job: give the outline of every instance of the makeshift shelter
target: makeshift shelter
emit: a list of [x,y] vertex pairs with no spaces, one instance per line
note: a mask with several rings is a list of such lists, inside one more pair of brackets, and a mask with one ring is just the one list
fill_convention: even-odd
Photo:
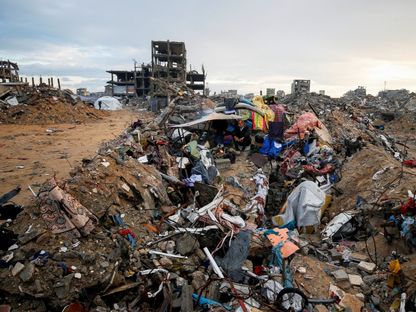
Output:
[[241,116],[237,115],[228,115],[221,113],[216,113],[216,112],[205,116],[199,119],[186,123],[175,125],[171,125],[168,127],[175,128],[187,128],[198,125],[216,120],[237,120],[241,119]]
[[[107,110],[118,110],[122,109],[122,105],[116,98],[108,96],[104,96],[99,98],[94,102],[94,108],[98,109]],[[101,102],[101,109],[99,103],[99,102]]]
[[[245,99],[241,99],[240,102],[235,105],[233,109],[240,110],[246,110],[250,111],[251,116],[250,117],[252,124],[252,130],[259,130],[266,131],[268,128],[268,122],[274,120],[275,113],[269,106],[265,104],[263,98],[260,96],[256,96],[251,103],[251,101]],[[227,110],[226,105],[220,105],[215,108],[215,112],[223,112]]]

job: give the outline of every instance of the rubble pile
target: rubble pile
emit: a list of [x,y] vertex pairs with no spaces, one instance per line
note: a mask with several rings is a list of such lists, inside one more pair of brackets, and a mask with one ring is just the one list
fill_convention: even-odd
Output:
[[326,115],[333,110],[339,108],[340,104],[338,99],[329,97],[330,96],[313,93],[304,93],[300,94],[288,94],[278,102],[287,105],[290,110],[290,113],[298,114],[304,111],[309,111],[313,110],[320,118],[325,118]]
[[109,114],[103,111],[99,111],[81,101],[79,97],[75,95],[69,90],[60,90],[52,88],[46,85],[41,85],[38,87],[26,87],[17,89],[11,88],[2,88],[0,91],[0,123],[11,124],[46,124],[69,123],[82,123],[99,119]]
[[[84,159],[66,181],[48,180],[39,189],[32,189],[35,205],[23,208],[11,201],[19,188],[1,196],[0,302],[14,311],[140,311],[354,311],[415,310],[414,254],[416,210],[415,201],[416,163],[412,142],[402,142],[379,125],[366,109],[342,106],[338,99],[312,94],[286,97],[283,101],[287,108],[261,97],[245,102],[228,101],[214,108],[211,102],[179,87],[171,86],[172,98],[160,115],[151,120],[136,120],[116,139],[104,143],[93,157]],[[244,109],[248,114],[235,114]]]
[[[184,83],[177,82],[175,83],[168,83],[162,79],[152,78],[152,80],[156,88],[154,92],[157,94],[162,94],[169,99],[174,99],[167,105],[175,103],[175,108],[171,113],[168,120],[170,124],[180,124],[197,119],[214,109],[216,105],[216,103],[207,97],[203,96],[198,93],[196,93]],[[177,93],[182,96],[176,97]]]

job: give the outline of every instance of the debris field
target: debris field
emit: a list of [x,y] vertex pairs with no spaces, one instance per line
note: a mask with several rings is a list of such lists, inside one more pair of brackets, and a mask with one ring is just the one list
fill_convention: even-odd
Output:
[[[182,84],[159,83],[159,87],[171,94],[169,104],[156,113],[133,111],[134,119],[120,134],[101,143],[98,149],[74,164],[66,177],[44,176],[41,183],[11,187],[0,196],[0,311],[360,311],[416,311],[416,227],[416,176],[415,95],[404,90],[382,92],[376,97],[352,91],[339,98],[303,92],[282,97],[256,96],[252,99],[201,96]],[[109,116],[108,112],[89,107],[69,92],[43,86],[17,92],[9,90],[1,104],[0,121],[5,124],[37,124],[86,123]],[[31,199],[23,204],[13,199],[20,193],[27,193]],[[10,104],[12,92],[18,104]]]

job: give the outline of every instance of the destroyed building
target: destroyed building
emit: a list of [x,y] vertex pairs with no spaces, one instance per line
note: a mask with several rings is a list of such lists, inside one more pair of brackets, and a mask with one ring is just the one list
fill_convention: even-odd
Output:
[[10,62],[9,60],[5,61],[0,61],[0,79],[2,83],[8,82],[12,83],[13,82],[19,82],[19,72],[18,74],[19,68],[17,64],[17,63]]
[[205,70],[203,66],[202,69],[202,74],[195,70],[192,70],[187,73],[186,83],[187,87],[188,87],[196,91],[203,91],[205,95],[209,96],[209,89],[205,88],[205,77],[206,79]]
[[88,96],[89,94],[88,90],[86,89],[88,88],[79,88],[77,89],[76,90],[76,94],[80,96]]
[[291,92],[292,94],[296,94],[309,93],[310,91],[310,80],[301,80],[297,79],[292,82],[291,88]]
[[276,88],[267,88],[266,91],[266,96],[274,96],[276,94],[275,89]]
[[167,93],[157,86],[152,79],[153,78],[169,83],[175,83],[184,84],[192,90],[204,92],[206,74],[203,66],[201,73],[196,70],[191,70],[187,72],[187,58],[185,42],[167,41],[151,41],[151,64],[145,64],[143,63],[139,66],[135,65],[133,70],[110,70],[106,71],[111,75],[111,80],[107,81],[108,86],[105,91],[113,96],[128,97],[143,97],[150,96],[161,99],[161,101],[166,102]]
[[173,42],[169,41],[152,41],[152,71],[153,77],[163,79],[170,83],[179,82],[185,82],[186,78],[186,51],[184,42]]

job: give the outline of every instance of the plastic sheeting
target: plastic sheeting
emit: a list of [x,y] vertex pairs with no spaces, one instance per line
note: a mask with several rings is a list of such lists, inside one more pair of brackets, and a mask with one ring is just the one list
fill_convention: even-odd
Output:
[[[319,129],[324,129],[324,126],[318,118],[312,113],[308,112],[301,115],[297,120],[290,128],[286,130],[284,136],[285,138],[289,138],[294,136],[303,139],[308,132],[316,128]],[[325,134],[325,140],[329,140],[330,136],[329,135],[329,139]],[[320,134],[323,135],[323,133]]]
[[100,100],[101,102],[101,109],[104,110],[118,110],[122,109],[122,105],[116,98],[108,96],[104,96],[99,98],[94,102],[94,106],[96,109],[100,109],[99,104]]
[[287,207],[283,214],[279,215],[279,227],[283,227],[294,228],[295,226],[299,227],[315,225],[320,223],[321,213],[321,207],[324,205],[326,196],[325,192],[320,189],[318,185],[311,181],[305,181],[296,187],[289,196],[287,200]]
[[332,238],[341,228],[353,218],[354,214],[351,210],[350,212],[345,212],[341,213],[336,216],[330,221],[322,232],[322,239],[325,240]]
[[177,125],[171,125],[168,127],[175,128],[183,128],[188,127],[207,122],[215,120],[237,120],[241,119],[241,116],[235,115],[228,115],[220,113],[212,113],[208,115],[196,120],[190,122]]

